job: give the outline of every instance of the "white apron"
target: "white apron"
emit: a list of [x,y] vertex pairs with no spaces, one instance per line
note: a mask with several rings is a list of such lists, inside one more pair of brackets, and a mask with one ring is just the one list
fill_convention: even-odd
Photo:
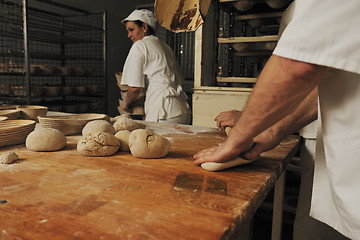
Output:
[[318,132],[315,167],[314,182],[310,215],[313,217],[329,225],[344,235],[352,239],[360,239],[360,132],[360,75],[339,70],[331,70],[330,76],[323,80],[319,86],[319,116],[320,126]]

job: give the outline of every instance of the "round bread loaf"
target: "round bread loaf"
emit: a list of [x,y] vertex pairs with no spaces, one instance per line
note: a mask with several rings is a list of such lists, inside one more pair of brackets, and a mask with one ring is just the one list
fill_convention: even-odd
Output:
[[26,146],[29,150],[34,151],[54,151],[59,150],[65,147],[66,145],[66,137],[60,130],[51,128],[40,128],[36,129],[27,136],[26,141]]
[[88,135],[92,133],[101,132],[105,132],[113,135],[116,133],[115,129],[112,124],[105,120],[95,120],[87,123],[82,130],[82,134],[83,136]]
[[129,136],[131,132],[127,130],[121,130],[116,133],[115,136],[120,142],[120,150],[123,151],[129,152],[130,151],[129,146]]
[[167,155],[170,149],[170,141],[165,138],[147,129],[138,129],[131,132],[129,136],[129,147],[131,152],[133,156],[141,158],[161,158]]
[[105,132],[99,132],[95,133],[91,133],[87,135],[82,137],[78,142],[77,147],[78,152],[83,155],[86,156],[109,156],[114,154],[119,150],[120,144],[119,140],[113,135]]
[[132,131],[136,129],[144,129],[146,126],[143,124],[137,121],[130,118],[122,117],[123,118],[118,118],[118,119],[113,125],[115,129],[117,132],[123,130],[127,130],[131,132]]

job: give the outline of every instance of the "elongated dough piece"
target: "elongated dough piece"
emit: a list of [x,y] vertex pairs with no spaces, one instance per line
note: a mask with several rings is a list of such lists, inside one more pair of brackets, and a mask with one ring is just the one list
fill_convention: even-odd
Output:
[[251,160],[247,160],[240,157],[235,158],[235,159],[220,163],[214,162],[210,162],[202,163],[201,166],[204,169],[208,171],[218,171],[233,167],[240,165],[243,165],[248,164],[256,160],[256,159]]

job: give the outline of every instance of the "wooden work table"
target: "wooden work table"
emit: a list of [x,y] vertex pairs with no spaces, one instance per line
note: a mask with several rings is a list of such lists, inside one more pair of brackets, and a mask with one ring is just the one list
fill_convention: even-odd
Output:
[[31,152],[23,145],[0,148],[0,154],[7,151],[14,151],[20,156],[18,161],[10,165],[0,164],[0,240],[17,239],[35,240],[46,239],[106,239],[233,239],[251,219],[299,147],[299,136],[289,136],[275,149],[265,153],[254,163],[216,172],[209,172],[193,164],[192,157],[198,151],[222,142],[227,136],[217,129],[191,126],[154,123],[146,123],[149,128],[168,138],[171,142],[170,154],[162,159],[139,159],[126,152],[121,152],[109,157],[83,157],[76,151],[76,144],[80,136],[67,136],[67,145],[65,149],[54,152]]

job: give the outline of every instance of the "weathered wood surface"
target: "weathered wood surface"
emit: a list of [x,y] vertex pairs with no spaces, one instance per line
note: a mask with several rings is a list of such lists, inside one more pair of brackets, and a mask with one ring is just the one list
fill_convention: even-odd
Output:
[[299,144],[299,138],[295,136],[288,137],[275,149],[264,154],[260,159],[249,165],[237,167],[219,172],[209,172],[192,164],[192,155],[202,149],[222,142],[225,137],[224,133],[214,129],[180,125],[160,124],[148,124],[150,129],[154,129],[171,140],[171,149],[169,155],[162,159],[137,159],[129,153],[121,152],[109,157],[84,157],[77,153],[76,146],[79,136],[67,136],[67,145],[64,150],[53,152],[31,152],[23,145],[0,148],[0,153],[11,150],[16,151],[20,158],[18,162],[10,165],[0,164],[0,239],[24,239],[28,240],[51,239],[184,239],[232,239],[251,218],[275,183],[288,162],[295,153]]

